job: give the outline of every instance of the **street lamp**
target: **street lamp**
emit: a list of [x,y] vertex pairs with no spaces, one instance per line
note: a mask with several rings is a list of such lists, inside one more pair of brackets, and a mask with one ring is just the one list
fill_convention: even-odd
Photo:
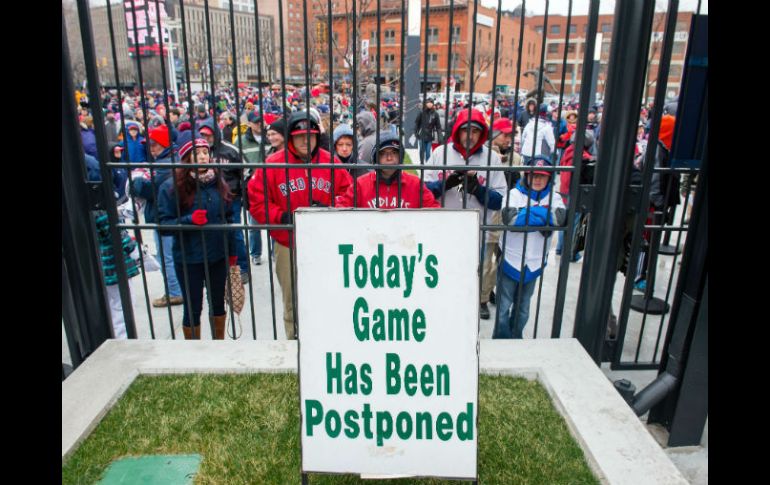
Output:
[[181,27],[181,20],[168,18],[166,21],[166,26],[169,30],[168,54],[169,62],[169,76],[172,92],[173,90],[175,102],[179,103],[177,80],[173,48],[173,31]]

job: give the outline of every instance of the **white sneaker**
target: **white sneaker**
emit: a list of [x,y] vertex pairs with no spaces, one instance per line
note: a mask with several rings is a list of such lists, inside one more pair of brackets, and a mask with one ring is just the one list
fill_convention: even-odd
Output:
[[252,263],[255,265],[261,265],[262,263],[262,257],[260,256],[253,256],[252,259]]

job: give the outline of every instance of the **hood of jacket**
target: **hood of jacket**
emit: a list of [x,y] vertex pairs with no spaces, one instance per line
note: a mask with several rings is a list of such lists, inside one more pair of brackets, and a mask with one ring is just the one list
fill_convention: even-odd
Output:
[[469,157],[476,153],[483,145],[487,141],[489,134],[489,127],[486,122],[483,113],[475,109],[471,109],[471,116],[470,121],[478,122],[483,128],[482,133],[478,141],[470,150],[468,154],[460,142],[460,127],[469,121],[468,116],[468,109],[462,109],[458,114],[453,128],[451,137],[453,142],[453,148],[465,157]]
[[365,111],[367,112],[360,113],[357,117],[357,119],[362,137],[366,137],[375,133],[376,129],[376,120],[374,116],[371,112]]
[[219,147],[222,141],[222,136],[221,132],[219,128],[212,117],[208,117],[203,120],[199,121],[196,126],[198,133],[202,127],[208,127],[213,131],[214,135],[214,142],[211,149]]

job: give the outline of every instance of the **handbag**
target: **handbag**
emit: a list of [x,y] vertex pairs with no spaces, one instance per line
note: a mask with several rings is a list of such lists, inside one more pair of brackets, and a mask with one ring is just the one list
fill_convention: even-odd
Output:
[[[225,303],[230,307],[230,311],[234,313],[238,316],[238,323],[240,328],[240,314],[243,308],[245,301],[245,290],[242,280],[239,266],[235,265],[234,266],[230,266],[227,280],[225,298]],[[241,335],[229,335],[230,328],[228,325],[228,334],[231,338],[236,339]]]
[[[150,254],[149,250],[146,244],[141,245],[137,244],[130,255],[131,259],[135,260],[138,266],[142,266],[142,261],[145,273],[152,272],[160,270],[160,265],[158,261],[154,256]],[[142,253],[141,260],[139,253],[140,249]]]

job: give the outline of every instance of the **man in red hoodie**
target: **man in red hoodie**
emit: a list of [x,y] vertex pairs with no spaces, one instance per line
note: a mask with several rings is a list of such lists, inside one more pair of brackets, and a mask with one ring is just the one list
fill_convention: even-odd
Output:
[[[331,206],[334,197],[344,194],[353,181],[345,169],[334,170],[333,180],[329,167],[315,169],[274,167],[263,170],[257,168],[248,184],[248,191],[250,204],[249,211],[253,218],[261,224],[292,224],[294,210],[300,207],[321,206]],[[286,148],[275,153],[266,159],[265,164],[332,164],[332,156],[318,144],[319,126],[306,111],[292,113],[288,125],[288,137]],[[275,241],[276,274],[282,290],[284,311],[283,316],[287,339],[296,339],[296,329],[294,323],[293,293],[291,273],[291,253],[289,249],[293,243],[293,230],[273,230],[268,233]],[[335,156],[333,163],[343,165]]]
[[[484,171],[483,166],[501,166],[500,156],[495,152],[490,150],[486,143],[490,130],[484,118],[484,113],[476,109],[463,109],[458,112],[450,140],[444,145],[437,147],[425,165],[437,169],[445,164],[452,166],[464,165],[469,168],[455,171],[451,170],[426,170],[424,179],[428,187],[445,208],[480,210],[482,224],[496,224],[507,190],[507,183],[503,171]],[[485,320],[491,318],[487,304],[492,293],[491,287],[480,293],[480,317]],[[485,232],[483,251],[485,256],[494,252],[497,245],[493,234]]]
[[[356,183],[350,186],[345,194],[337,198],[337,207],[379,208],[383,209],[404,208],[440,208],[440,204],[435,199],[433,195],[417,176],[404,172],[399,168],[383,169],[362,175],[356,179]],[[380,131],[380,145],[372,150],[372,161],[378,160],[379,165],[386,166],[397,165],[401,163],[399,138],[390,131]],[[379,151],[379,158],[375,155]]]

